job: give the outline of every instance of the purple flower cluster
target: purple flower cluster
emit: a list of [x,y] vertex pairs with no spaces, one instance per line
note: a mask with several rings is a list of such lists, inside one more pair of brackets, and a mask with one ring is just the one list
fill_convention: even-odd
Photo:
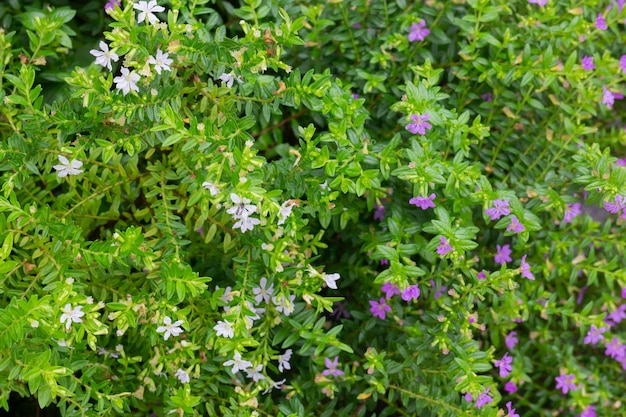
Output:
[[626,219],[626,196],[622,195],[617,195],[614,200],[614,202],[605,202],[604,205],[605,210],[609,212],[609,213],[621,215],[622,218]]
[[386,318],[386,314],[392,312],[391,306],[386,302],[395,295],[400,295],[403,300],[407,302],[420,298],[420,290],[417,284],[412,285],[402,291],[400,290],[398,286],[389,282],[385,282],[381,288],[381,292],[385,293],[385,297],[380,299],[378,302],[374,300],[370,300],[370,311],[374,317],[377,317],[383,320]]

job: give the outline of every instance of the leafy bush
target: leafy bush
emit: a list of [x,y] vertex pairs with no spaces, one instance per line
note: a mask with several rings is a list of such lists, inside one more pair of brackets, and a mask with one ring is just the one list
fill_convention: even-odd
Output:
[[245,0],[242,4],[204,0],[87,2],[77,11],[61,0],[49,5],[11,1],[0,7],[0,134],[0,278],[0,405],[8,410],[10,393],[36,397],[39,407],[55,404],[64,416],[150,415],[291,416],[569,416],[622,415],[626,346],[621,321],[626,318],[625,241],[621,235],[626,217],[626,133],[622,116],[626,56],[620,41],[624,1],[589,1],[577,6],[566,0],[352,1]]

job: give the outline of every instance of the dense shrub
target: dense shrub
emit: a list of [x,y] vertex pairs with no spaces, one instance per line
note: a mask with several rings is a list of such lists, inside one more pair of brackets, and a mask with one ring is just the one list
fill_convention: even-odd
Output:
[[39,407],[57,406],[63,416],[151,415],[288,416],[624,416],[626,285],[624,226],[626,219],[626,139],[623,98],[626,57],[623,45],[624,1],[503,0],[245,1],[241,4],[208,0],[51,2],[11,0],[0,6],[0,341],[0,405],[8,410],[10,394],[36,398]]

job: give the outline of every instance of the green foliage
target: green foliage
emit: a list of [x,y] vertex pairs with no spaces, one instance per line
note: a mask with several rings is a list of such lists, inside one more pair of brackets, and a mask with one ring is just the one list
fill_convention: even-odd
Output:
[[[98,0],[78,6],[63,0],[48,3],[9,1],[0,10],[0,406],[8,410],[10,393],[35,397],[40,407],[56,405],[64,416],[170,415],[275,416],[503,416],[510,400],[521,416],[579,415],[591,405],[599,415],[618,415],[624,386],[622,364],[603,352],[613,338],[623,345],[620,323],[626,281],[622,232],[626,209],[604,211],[626,194],[626,168],[616,163],[626,148],[622,101],[607,105],[607,93],[624,93],[619,29],[626,12],[594,0],[578,6],[564,0],[548,0],[547,5],[491,0],[441,1],[246,1],[171,0],[152,16],[139,10],[147,4],[126,0],[106,11]],[[573,373],[577,387],[565,396],[556,387],[555,377]],[[493,220],[487,212],[497,200],[508,200],[510,213]],[[598,346],[583,341],[591,326],[608,328]],[[510,375],[502,377],[495,363],[507,352],[514,358]],[[496,246],[511,245],[512,261],[495,263]],[[409,130],[417,115],[430,117],[422,135]],[[419,299],[384,294],[394,285],[398,293],[419,287]],[[432,196],[433,207],[420,208],[411,198]],[[487,391],[493,401],[479,408],[474,400]],[[594,20],[602,13],[610,29],[600,30]],[[593,56],[595,69],[583,69],[581,59]],[[382,319],[375,316],[377,302],[389,308]],[[513,330],[520,341],[514,348],[506,338]],[[516,394],[505,392],[506,381],[518,385]],[[430,32],[411,39],[420,24]],[[515,232],[513,215],[524,229]],[[112,51],[120,60],[103,58]],[[570,216],[577,206],[584,214]]]

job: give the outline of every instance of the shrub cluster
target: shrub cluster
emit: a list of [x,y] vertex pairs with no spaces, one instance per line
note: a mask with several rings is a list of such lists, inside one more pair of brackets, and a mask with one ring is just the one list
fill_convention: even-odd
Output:
[[15,394],[69,416],[555,416],[624,416],[626,285],[626,160],[624,0],[423,0],[300,0],[181,0],[53,2],[8,0],[0,11],[0,407],[13,412]]

